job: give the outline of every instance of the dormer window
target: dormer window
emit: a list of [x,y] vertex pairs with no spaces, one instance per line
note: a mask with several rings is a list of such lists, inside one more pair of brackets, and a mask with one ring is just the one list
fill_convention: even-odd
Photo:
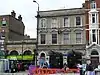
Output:
[[96,3],[97,2],[93,1],[91,3],[91,9],[95,9],[96,7]]

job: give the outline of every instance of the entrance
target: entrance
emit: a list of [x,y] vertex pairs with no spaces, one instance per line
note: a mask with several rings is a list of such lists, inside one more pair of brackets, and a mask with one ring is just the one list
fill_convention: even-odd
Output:
[[41,53],[39,60],[40,67],[42,68],[44,65],[45,62],[46,64],[45,55],[44,53]]
[[91,57],[91,61],[92,65],[96,68],[98,67],[99,59],[99,57]]
[[99,53],[95,50],[94,49],[91,53],[91,62],[95,69],[96,67],[97,69],[97,67],[99,63]]
[[76,52],[72,50],[73,51],[68,52],[68,57],[67,55],[68,60],[67,58],[68,66],[70,68],[77,68],[77,64],[82,64],[82,53],[78,52]]
[[49,54],[50,58],[49,59],[50,68],[63,68],[63,57],[62,53],[51,51]]

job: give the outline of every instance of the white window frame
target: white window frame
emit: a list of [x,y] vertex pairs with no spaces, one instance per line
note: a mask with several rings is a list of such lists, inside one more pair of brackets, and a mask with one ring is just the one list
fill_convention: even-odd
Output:
[[[64,20],[64,27],[69,27],[70,25],[70,21],[69,17],[65,17]],[[67,22],[66,24],[66,20],[67,18]]]
[[[80,16],[76,16],[75,19],[75,26],[82,26],[82,17]],[[80,25],[76,25],[76,17],[80,17]]]
[[[68,33],[64,33],[63,36],[63,44],[70,44],[70,34]],[[68,37],[66,39],[67,39],[69,40],[65,40],[65,38],[66,37],[65,34],[68,34]]]
[[57,28],[58,27],[57,24],[57,18],[52,18],[51,27],[53,28]]
[[47,22],[45,18],[42,18],[40,24],[41,29],[42,28],[46,28],[46,26]]
[[[97,13],[93,13],[91,15],[91,23],[93,24],[98,23],[97,22],[97,16],[98,18]],[[95,22],[93,23],[93,17],[95,18]],[[94,14],[94,16],[92,15]]]
[[[77,45],[79,43],[82,43],[82,33],[76,33],[76,41]],[[77,41],[77,34],[81,34],[80,40],[81,38],[80,42]],[[78,37],[78,39],[79,39],[79,38]]]
[[[96,30],[94,29],[93,28],[92,33],[92,42],[96,42],[97,38],[96,35]],[[93,34],[96,36],[95,37],[95,41],[93,41]],[[93,29],[95,31],[95,32],[93,33]]]

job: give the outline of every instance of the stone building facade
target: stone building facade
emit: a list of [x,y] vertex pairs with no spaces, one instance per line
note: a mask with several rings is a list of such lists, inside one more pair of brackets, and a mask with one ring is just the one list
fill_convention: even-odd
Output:
[[39,63],[42,56],[44,56],[45,61],[49,63],[49,57],[50,59],[49,53],[50,51],[59,52],[63,54],[63,63],[67,63],[67,56],[69,51],[70,53],[73,49],[76,52],[80,52],[84,57],[84,55],[86,51],[85,52],[86,48],[85,50],[86,44],[86,38],[84,37],[86,37],[85,33],[86,35],[85,28],[85,10],[82,8],[73,8],[71,9],[62,9],[46,11],[40,11],[39,14],[40,15],[39,22],[38,35],[39,33],[38,37],[39,35],[38,41],[39,39],[38,44],[38,63]]

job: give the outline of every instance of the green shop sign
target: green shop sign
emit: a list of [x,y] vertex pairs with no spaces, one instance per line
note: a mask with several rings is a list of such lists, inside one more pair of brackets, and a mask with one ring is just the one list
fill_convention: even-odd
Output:
[[11,55],[7,56],[7,59],[14,60],[33,60],[33,58],[34,60],[33,55]]

